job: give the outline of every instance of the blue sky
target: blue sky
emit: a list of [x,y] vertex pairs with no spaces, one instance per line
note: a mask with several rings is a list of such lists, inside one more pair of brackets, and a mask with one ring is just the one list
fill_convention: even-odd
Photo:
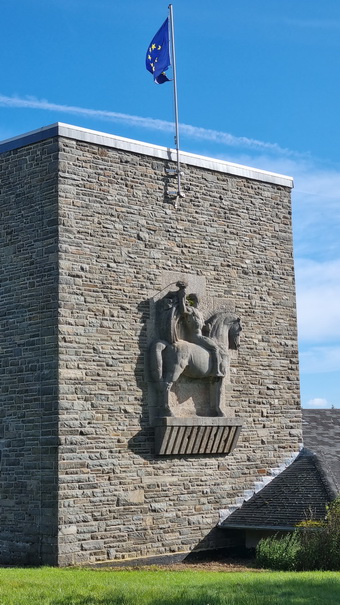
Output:
[[[340,407],[340,127],[339,112],[340,74],[340,4],[339,0],[220,0],[174,0],[181,149],[292,176],[296,184],[293,193],[294,249],[296,271],[302,403],[304,407]],[[147,45],[167,16],[168,1],[159,0],[4,0],[1,4],[1,31],[0,139],[5,139],[59,121],[165,146],[173,146],[173,101],[171,84],[155,85],[144,64]]]

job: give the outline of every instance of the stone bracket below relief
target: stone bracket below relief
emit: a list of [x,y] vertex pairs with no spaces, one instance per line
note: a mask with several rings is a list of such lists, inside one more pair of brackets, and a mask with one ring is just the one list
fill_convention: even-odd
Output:
[[187,418],[161,417],[154,420],[155,434],[155,455],[207,455],[228,454],[235,448],[241,431],[242,425],[241,421],[234,418],[216,417],[191,417]]

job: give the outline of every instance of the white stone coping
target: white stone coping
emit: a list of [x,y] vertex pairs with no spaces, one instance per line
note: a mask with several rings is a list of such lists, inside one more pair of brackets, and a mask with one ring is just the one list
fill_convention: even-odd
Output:
[[[58,122],[52,125],[15,137],[0,142],[0,153],[19,148],[55,136],[59,136],[131,152],[176,162],[176,150],[110,134],[70,125]],[[293,188],[294,184],[292,177],[266,171],[221,160],[180,151],[180,159],[182,163],[210,170],[283,186]]]

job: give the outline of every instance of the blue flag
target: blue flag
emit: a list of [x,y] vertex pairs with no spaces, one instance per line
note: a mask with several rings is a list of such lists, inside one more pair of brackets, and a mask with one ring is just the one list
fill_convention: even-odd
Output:
[[153,74],[155,83],[160,84],[171,80],[166,76],[165,72],[171,64],[170,57],[169,30],[169,18],[167,18],[152,40],[148,48],[146,56],[146,69]]

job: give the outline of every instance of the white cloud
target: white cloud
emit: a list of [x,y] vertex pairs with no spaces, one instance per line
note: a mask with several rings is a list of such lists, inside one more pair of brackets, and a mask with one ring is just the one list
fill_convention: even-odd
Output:
[[293,194],[295,252],[299,255],[309,255],[316,254],[321,257],[333,256],[339,256],[340,201],[340,169],[328,168],[311,163],[308,165],[297,162],[294,174],[296,187]]
[[[323,159],[312,158],[309,152],[301,153],[290,151],[290,158],[287,155],[274,157],[264,153],[258,153],[254,156],[249,154],[239,154],[237,158],[238,163],[249,165],[249,163],[256,167],[277,173],[292,175],[294,177],[295,189],[294,194],[299,193],[299,198],[309,204],[320,205],[320,197],[328,201],[332,200],[336,202],[340,201],[340,169],[325,163]],[[235,155],[231,156],[225,153],[219,155],[220,159],[224,159],[230,161],[235,161]]]
[[[296,157],[274,157],[262,153],[255,156],[247,154],[238,155],[237,159],[238,163],[249,165],[277,173],[292,175],[294,179],[294,185],[293,196],[295,199],[297,207],[303,206],[304,214],[308,206],[313,213],[317,210],[323,211],[325,205],[337,211],[340,216],[340,171],[337,167],[326,165],[323,160],[314,159],[307,153],[295,153]],[[219,157],[230,161],[235,161],[235,155],[224,154]]]
[[331,407],[331,406],[327,400],[322,398],[315,398],[308,401],[305,407],[310,408],[327,408]]
[[[80,115],[103,120],[117,122],[123,122],[130,125],[145,128],[151,130],[174,131],[174,126],[173,122],[146,117],[138,116],[103,110],[99,110],[67,105],[62,105],[48,102],[47,100],[30,97],[21,98],[16,96],[11,97],[0,94],[0,106],[16,108],[36,109],[76,115]],[[238,137],[226,132],[202,128],[186,124],[180,124],[181,134],[190,138],[224,144],[233,147],[239,147],[265,151],[287,156],[294,156],[298,154],[288,149],[282,148],[277,143],[271,143],[245,137]]]
[[295,152],[285,148],[281,148],[277,143],[270,143],[244,137],[235,137],[235,136],[225,132],[202,128],[185,124],[181,124],[180,127],[183,134],[191,138],[209,141],[217,143],[221,143],[233,147],[239,147],[248,148],[256,150],[265,150],[286,156],[296,155]]
[[297,270],[299,274],[300,283],[306,286],[312,282],[323,288],[332,285],[335,287],[340,286],[340,258],[338,259],[321,262],[310,259],[297,259]]
[[314,346],[310,345],[307,349],[300,347],[300,368],[301,374],[315,374],[335,372],[339,373],[339,385],[340,383],[340,343],[333,346]]
[[121,113],[103,110],[98,110],[74,106],[51,103],[44,99],[37,99],[33,97],[29,97],[21,98],[16,96],[10,97],[0,94],[0,106],[15,108],[35,109],[83,116],[117,122],[126,122],[133,126],[143,127],[155,130],[173,130],[173,125],[171,122]]
[[297,258],[295,263],[296,277],[298,321],[300,339],[304,341],[325,343],[340,340],[340,259],[321,262],[308,259],[301,259]]
[[319,202],[321,198],[329,201],[333,200],[339,203],[340,197],[340,170],[328,169],[317,168],[312,162],[310,165],[299,163],[301,164],[295,164],[296,187],[300,196],[308,196],[308,204],[314,204]]

